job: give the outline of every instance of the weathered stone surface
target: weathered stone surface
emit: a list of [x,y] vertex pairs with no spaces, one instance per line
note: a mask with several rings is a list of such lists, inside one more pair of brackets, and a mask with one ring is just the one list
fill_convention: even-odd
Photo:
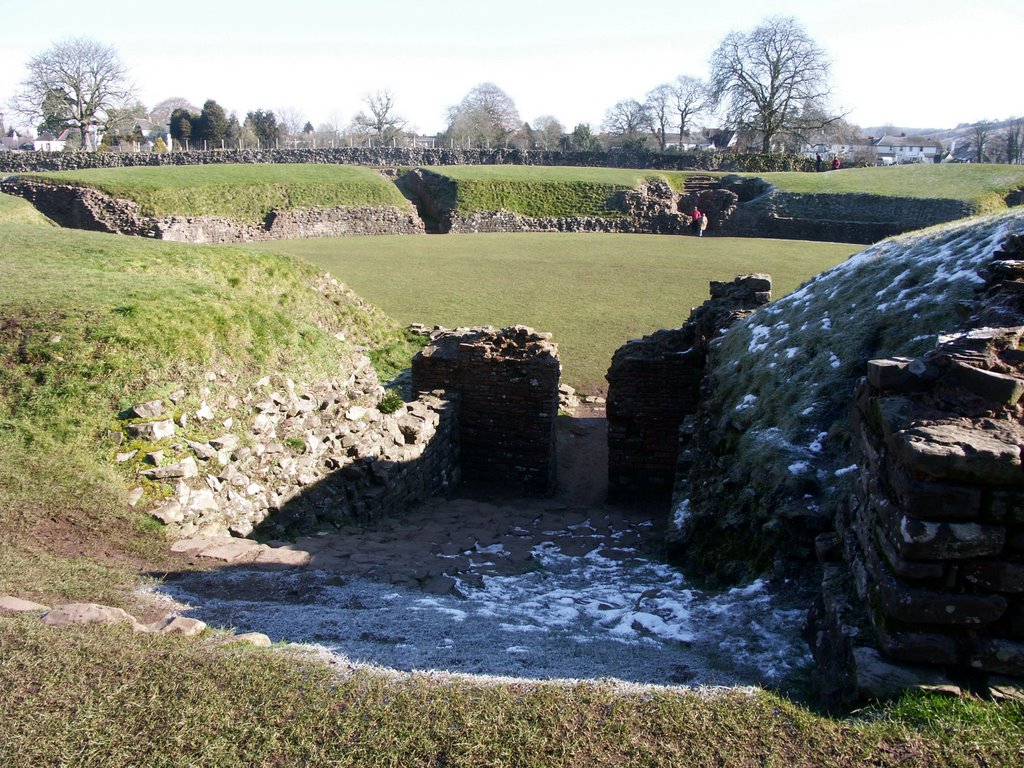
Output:
[[146,402],[137,404],[131,407],[131,412],[135,418],[155,419],[164,414],[165,408],[162,400],[152,400]]
[[972,647],[970,662],[972,667],[989,672],[1024,677],[1024,642],[992,638],[979,641]]
[[55,606],[42,617],[43,624],[59,628],[77,624],[112,623],[127,623],[140,626],[135,618],[123,610],[118,608],[92,603],[73,603]]
[[1006,435],[970,429],[959,423],[933,423],[919,425],[894,433],[888,444],[893,453],[910,470],[940,478],[1006,484],[1024,484],[1024,472],[1021,468],[1021,446]]
[[260,549],[256,557],[255,562],[262,565],[277,565],[293,567],[304,566],[310,563],[310,553],[307,551],[282,547],[265,547]]
[[0,612],[20,613],[25,612],[34,612],[49,611],[50,607],[27,600],[7,595],[0,595]]
[[154,633],[192,637],[200,634],[208,628],[205,623],[198,619],[172,615],[147,625],[147,630]]
[[198,556],[222,561],[230,563],[246,558],[251,558],[257,555],[264,547],[256,542],[244,539],[231,539],[225,540],[221,539],[202,549],[197,552]]
[[903,512],[908,516],[931,520],[973,520],[981,514],[983,505],[983,495],[981,487],[974,485],[946,483],[915,478],[900,465],[896,464],[889,469],[889,482]]
[[179,462],[148,470],[142,471],[143,476],[155,480],[163,480],[180,478],[185,479],[196,477],[199,473],[197,465],[193,457],[189,457]]
[[150,512],[152,517],[166,525],[183,522],[184,516],[181,505],[175,500],[171,500]]
[[231,636],[224,640],[224,644],[234,644],[234,643],[250,645],[261,648],[268,648],[272,646],[272,641],[266,634],[257,632],[249,632]]
[[995,556],[1002,552],[1006,538],[1005,527],[970,523],[930,522],[905,516],[900,521],[899,553],[903,558],[925,560],[959,560]]
[[1015,405],[1024,393],[1024,380],[1004,374],[972,366],[962,361],[954,361],[944,378],[943,384],[964,387],[980,397],[1005,405]]
[[956,686],[937,670],[923,665],[913,667],[905,664],[899,665],[884,660],[875,648],[861,646],[853,648],[853,663],[857,690],[860,697],[864,699],[885,699],[898,694],[904,690],[939,685],[956,687]]
[[990,560],[967,564],[961,567],[961,576],[966,583],[995,592],[1006,594],[1024,594],[1024,563],[1018,562],[994,561]]
[[172,419],[159,421],[138,423],[129,425],[128,430],[134,436],[140,439],[153,442],[158,441],[165,438],[174,436],[176,429]]

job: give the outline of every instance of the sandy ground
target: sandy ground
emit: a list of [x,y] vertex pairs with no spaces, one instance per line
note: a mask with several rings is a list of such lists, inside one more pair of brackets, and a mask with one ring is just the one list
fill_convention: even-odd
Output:
[[810,661],[798,633],[810,596],[794,584],[759,582],[711,595],[693,587],[679,572],[658,560],[662,529],[667,513],[664,505],[640,502],[617,504],[606,503],[606,423],[600,410],[559,419],[559,489],[551,499],[517,498],[493,490],[464,489],[453,499],[434,499],[403,516],[338,533],[306,537],[288,545],[312,554],[305,568],[269,569],[235,566],[169,578],[160,591],[192,607],[189,613],[214,625],[268,633],[273,639],[315,644],[347,660],[377,664],[401,670],[426,669],[547,679],[609,677],[633,682],[696,685],[779,684],[805,673]]

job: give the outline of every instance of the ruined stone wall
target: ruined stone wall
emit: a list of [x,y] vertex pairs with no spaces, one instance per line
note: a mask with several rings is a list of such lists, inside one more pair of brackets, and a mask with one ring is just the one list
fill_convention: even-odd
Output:
[[548,336],[521,325],[497,330],[490,327],[473,329],[437,330],[431,334],[431,342],[413,359],[412,378],[414,391],[426,392],[440,390],[457,393],[460,399],[459,434],[462,473],[467,481],[516,484],[531,493],[546,493],[552,489],[556,480],[556,425],[560,366],[556,348]]
[[590,152],[523,150],[515,148],[467,149],[414,147],[406,148],[340,148],[215,150],[162,153],[66,152],[0,152],[0,173],[13,173],[141,166],[241,163],[299,163],[352,164],[372,166],[490,165],[501,164],[627,168],[674,170],[698,169],[737,171],[776,171],[811,170],[813,164],[805,158],[789,155],[767,155],[701,152],[672,154],[630,149]]
[[696,411],[707,358],[708,343],[733,323],[770,301],[771,281],[770,276],[753,274],[738,277],[730,283],[712,281],[710,285],[711,298],[700,307],[693,310],[687,323],[679,329],[662,330],[638,340],[629,341],[615,352],[606,378],[609,383],[607,404],[610,492],[616,495],[635,494],[669,497],[677,469],[680,427],[686,417]]
[[137,204],[131,201],[112,198],[93,188],[33,179],[16,179],[0,182],[0,191],[26,198],[45,215],[63,226],[192,243],[237,243],[267,240],[356,235],[420,234],[424,232],[423,223],[411,208],[402,209],[394,206],[351,206],[274,211],[261,223],[248,223],[215,216],[188,217],[184,216],[151,217],[142,214]]
[[997,688],[1005,674],[1024,679],[1024,470],[1021,453],[1024,442],[1024,260],[1024,240],[1015,235],[984,274],[987,288],[962,332],[943,339],[935,350],[921,358],[873,360],[857,389],[852,413],[853,447],[858,469],[854,495],[837,521],[837,534],[820,537],[818,549],[825,568],[822,597],[815,611],[817,655],[822,666],[849,678],[845,687],[864,696],[883,695],[910,685],[943,683]]

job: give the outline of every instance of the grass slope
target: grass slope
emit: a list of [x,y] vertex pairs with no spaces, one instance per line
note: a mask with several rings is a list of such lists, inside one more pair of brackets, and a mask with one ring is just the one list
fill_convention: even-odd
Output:
[[140,167],[27,174],[94,187],[111,196],[137,202],[145,215],[222,216],[242,221],[261,221],[273,209],[346,206],[390,206],[406,207],[407,203],[393,183],[372,169],[360,166],[303,164],[210,164],[212,165]]
[[420,322],[450,326],[525,324],[554,334],[563,364],[563,380],[588,393],[605,387],[604,376],[614,350],[624,342],[660,328],[677,327],[687,320],[690,309],[708,299],[708,280],[729,280],[742,273],[767,272],[773,276],[776,297],[786,294],[808,278],[840,262],[860,247],[854,245],[767,240],[623,235],[539,234],[453,235],[410,239],[398,237],[280,241],[259,248],[286,252],[306,259],[337,275],[356,291],[402,323]]
[[[959,200],[971,205],[977,213],[986,213],[1006,208],[1005,198],[1009,193],[1024,187],[1024,167],[1008,165],[948,164],[911,164],[885,167],[852,168],[819,173],[785,172],[734,175],[764,179],[782,192],[804,194],[850,194],[927,199]],[[689,173],[666,173],[674,188],[681,188],[684,179]],[[714,173],[719,176],[730,174]]]
[[[151,555],[153,540],[129,535],[143,521],[127,509],[125,481],[110,466],[115,447],[105,436],[120,411],[135,403],[185,387],[191,395],[180,409],[196,409],[209,370],[247,382],[271,372],[301,383],[333,377],[348,343],[386,344],[402,337],[392,322],[356,304],[338,306],[323,299],[311,286],[317,270],[288,256],[150,241],[51,227],[25,202],[0,195],[0,549],[0,592],[68,599],[111,597],[127,580],[112,577],[85,556],[89,541],[130,541],[136,548],[123,556]],[[340,342],[333,334],[345,333],[350,342]]]
[[29,620],[0,619],[0,735],[6,768],[82,765],[125,766],[215,765],[219,766],[415,766],[549,768],[584,766],[900,766],[1013,766],[1021,756],[1024,707],[919,696],[841,720],[823,717],[770,694],[742,689],[709,693],[681,689],[623,688],[599,681],[573,683],[478,682],[435,675],[388,676],[365,668],[342,674],[289,653],[216,645],[216,637],[194,640],[160,636],[132,636],[128,630],[93,628],[56,632]]
[[560,217],[583,216],[612,218],[623,216],[622,212],[613,208],[613,198],[622,191],[635,188],[647,179],[659,177],[657,173],[627,169],[517,166],[452,166],[430,170],[453,181],[456,189],[456,208],[463,213],[504,210],[530,217]]

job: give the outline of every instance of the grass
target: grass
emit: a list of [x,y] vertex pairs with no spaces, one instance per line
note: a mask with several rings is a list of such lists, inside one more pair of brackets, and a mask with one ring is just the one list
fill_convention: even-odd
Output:
[[240,221],[260,222],[274,209],[347,206],[391,206],[406,207],[407,203],[393,183],[372,169],[358,166],[302,164],[216,164],[212,165],[140,167],[26,174],[94,187],[114,197],[131,200],[139,204],[143,214],[153,216],[183,215],[188,216],[222,216]]
[[[972,205],[977,213],[987,213],[1006,208],[1005,198],[1009,193],[1024,187],[1024,167],[1007,165],[951,164],[912,164],[886,167],[849,168],[834,172],[811,173],[785,172],[734,175],[760,178],[773,185],[780,191],[786,193],[845,195],[849,194],[928,199],[958,200]],[[681,188],[683,179],[690,173],[665,173],[675,188]],[[729,174],[716,173],[710,175],[721,176]]]
[[[388,348],[406,344],[405,336],[389,319],[355,299],[327,301],[312,287],[317,270],[290,257],[229,248],[192,246],[60,229],[50,226],[25,202],[0,195],[0,549],[0,592],[74,599],[131,590],[130,579],[113,577],[119,561],[141,562],[156,555],[159,541],[126,503],[127,481],[110,461],[118,448],[107,433],[118,426],[115,415],[136,402],[163,396],[180,387],[189,392],[179,409],[195,409],[203,398],[215,405],[227,391],[206,381],[206,372],[217,371],[219,381],[238,379],[241,388],[268,373],[303,384],[335,377],[352,343]],[[89,558],[96,551],[111,553],[108,561]]]
[[647,179],[660,176],[653,172],[625,169],[515,166],[449,166],[430,169],[434,172],[455,182],[455,207],[463,214],[471,212],[505,210],[529,217],[568,217],[577,216],[615,218],[625,215],[615,207],[615,197],[624,190],[635,188]]
[[395,237],[303,240],[260,244],[259,248],[299,256],[340,277],[357,292],[403,324],[418,322],[450,326],[525,324],[553,334],[563,363],[563,379],[584,392],[596,392],[605,386],[603,378],[615,349],[626,341],[664,327],[677,327],[687,320],[690,309],[708,299],[708,280],[730,280],[738,274],[763,271],[773,275],[776,297],[786,294],[808,278],[840,262],[860,247],[854,245],[767,240],[654,236],[539,233],[535,234],[450,235],[420,238]]
[[1024,706],[999,706],[920,695],[841,719],[818,715],[767,692],[738,689],[711,694],[681,689],[622,689],[602,680],[569,684],[489,683],[427,675],[390,676],[363,669],[338,676],[323,665],[287,653],[217,645],[214,635],[196,640],[131,634],[127,629],[90,628],[56,632],[29,620],[0,619],[0,717],[4,764],[12,768],[74,765],[133,766],[215,765],[219,767],[307,765],[559,768],[563,766],[900,766],[1017,766],[1024,750]]

